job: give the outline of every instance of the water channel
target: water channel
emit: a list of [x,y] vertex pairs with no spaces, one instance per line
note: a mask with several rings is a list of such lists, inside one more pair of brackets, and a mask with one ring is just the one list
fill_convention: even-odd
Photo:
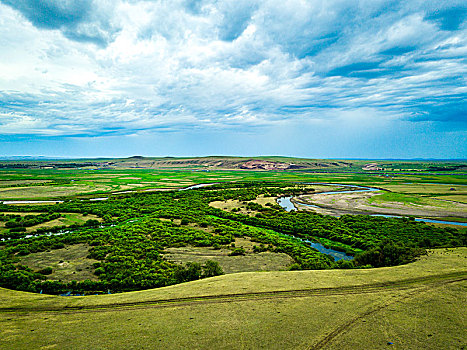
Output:
[[63,201],[59,200],[16,200],[12,201],[4,201],[0,203],[5,204],[11,205],[14,204],[49,204],[54,203],[52,204],[59,203],[63,203]]
[[[335,261],[342,260],[351,260],[353,257],[341,252],[332,249],[326,248],[319,243],[313,242],[295,237],[296,236],[291,236],[309,244],[312,247],[325,254],[331,255]],[[320,183],[307,183],[305,184],[324,185],[335,185],[343,187],[354,188],[352,189],[340,190],[334,191],[320,192],[320,194],[334,194],[346,192],[356,193],[357,192],[366,192],[381,191],[381,189],[363,186],[342,184]],[[292,211],[296,211],[297,209],[292,201],[292,196],[283,196],[276,199],[277,203],[285,210],[289,212]],[[415,218],[415,221],[456,225],[467,226],[467,223],[451,221],[437,220],[422,218]],[[403,216],[376,214],[370,214],[371,216],[392,217],[396,217],[400,218]],[[319,208],[319,206],[300,202],[300,205],[311,207]]]
[[[334,185],[344,187],[358,188],[354,189],[331,191],[321,192],[318,194],[335,194],[347,192],[349,193],[381,191],[381,189],[371,187],[355,185],[340,184],[324,183],[307,183],[305,184],[324,185]],[[280,197],[276,200],[279,205],[287,211],[297,210],[297,209],[291,200],[293,196],[284,196]],[[415,218],[415,221],[446,224],[462,226],[467,226],[467,223],[462,222],[441,220],[424,218]],[[395,215],[375,214],[367,214],[371,216],[392,217],[396,217],[400,218],[404,216]],[[317,208],[321,208],[316,205],[299,202],[300,205]]]

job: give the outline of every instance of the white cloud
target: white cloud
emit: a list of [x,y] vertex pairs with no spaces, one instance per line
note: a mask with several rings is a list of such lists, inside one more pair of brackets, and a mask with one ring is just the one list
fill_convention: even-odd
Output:
[[[336,112],[350,110],[380,118],[378,113],[408,118],[420,112],[430,116],[432,105],[438,105],[435,120],[442,120],[444,102],[448,106],[445,112],[452,118],[451,110],[463,110],[466,105],[456,104],[465,93],[467,38],[465,27],[452,31],[441,30],[439,23],[425,19],[433,7],[421,1],[398,2],[374,1],[337,1],[315,2],[297,0],[258,2],[247,1],[203,2],[118,1],[112,2],[95,0],[88,18],[79,18],[79,24],[41,25],[34,19],[0,3],[0,45],[3,49],[0,58],[0,111],[3,115],[24,115],[4,122],[0,133],[73,135],[132,134],[151,129],[218,128],[264,126],[273,123],[329,118]],[[433,95],[444,96],[445,101],[433,100]],[[96,46],[92,38],[106,42]]]

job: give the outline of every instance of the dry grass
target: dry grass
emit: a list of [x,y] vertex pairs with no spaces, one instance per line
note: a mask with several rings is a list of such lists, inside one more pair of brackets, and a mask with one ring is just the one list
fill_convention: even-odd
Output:
[[213,260],[219,263],[225,273],[228,274],[242,272],[267,271],[287,270],[289,266],[293,263],[293,259],[286,254],[282,253],[263,252],[261,253],[253,253],[253,246],[259,244],[244,238],[236,238],[235,243],[235,247],[243,247],[245,250],[245,256],[229,256],[232,250],[224,248],[216,250],[212,248],[202,247],[193,247],[167,248],[164,256],[167,260],[183,264],[190,262],[194,262],[203,263],[208,260]]
[[247,203],[251,202],[259,204],[265,207],[268,203],[272,204],[276,204],[276,197],[265,197],[264,195],[260,195],[254,200],[246,202],[242,202],[237,200],[215,201],[209,203],[209,205],[215,208],[222,209],[222,210],[231,211],[236,208],[240,209],[239,213],[249,215],[253,215],[257,213],[256,211],[252,211],[246,208]]
[[110,191],[113,187],[105,185],[99,185],[95,186],[76,184],[78,185],[66,186],[47,186],[25,187],[0,188],[0,200],[15,199],[29,199],[52,198],[67,196],[78,195],[76,194],[98,191]]
[[390,184],[384,185],[384,188],[394,192],[410,194],[414,193],[421,194],[450,194],[454,193],[467,195],[467,186],[450,184],[431,184],[416,183],[412,184]]
[[356,213],[373,213],[393,215],[411,215],[423,217],[445,217],[449,216],[460,217],[467,217],[467,204],[450,202],[426,197],[420,197],[416,195],[403,195],[396,193],[365,192],[345,193],[334,194],[314,194],[299,196],[299,200],[304,202],[314,204],[326,209],[322,209],[308,208],[326,214],[330,211],[337,214]]
[[94,269],[92,264],[98,261],[96,260],[87,258],[89,251],[89,247],[84,244],[75,244],[62,249],[35,253],[30,254],[21,258],[20,263],[29,267],[35,271],[41,270],[46,267],[50,267],[53,269],[53,273],[47,276],[47,279],[52,280],[57,280],[67,282],[74,280],[78,281],[82,281],[86,279],[95,280],[99,280],[93,273]]
[[[159,289],[113,295],[78,297],[58,297],[25,293],[0,289],[0,308],[15,307],[15,310],[0,309],[0,349],[60,348],[87,349],[238,349],[387,349],[460,349],[466,345],[464,311],[466,306],[465,287],[467,248],[449,250],[438,250],[410,265],[389,268],[343,271],[298,271],[231,274]],[[273,292],[263,295],[214,297],[219,294],[261,292]],[[185,300],[157,303],[158,299],[199,297],[190,301]],[[143,304],[123,306],[123,302],[147,302]],[[427,278],[431,278],[403,283],[408,278]],[[456,273],[447,279],[435,275]],[[308,288],[309,292],[298,293],[291,291]],[[84,309],[59,309],[65,306]],[[377,288],[371,287],[376,283],[385,283]],[[283,290],[290,294],[273,294]],[[202,299],[210,294],[215,299]],[[40,310],[49,307],[57,311]]]
[[467,195],[450,195],[448,196],[436,197],[432,197],[433,199],[445,201],[450,201],[462,203],[467,204]]
[[39,184],[51,182],[53,180],[40,179],[34,180],[30,179],[26,179],[24,180],[0,180],[0,188],[7,186],[17,185],[19,186],[27,184]]

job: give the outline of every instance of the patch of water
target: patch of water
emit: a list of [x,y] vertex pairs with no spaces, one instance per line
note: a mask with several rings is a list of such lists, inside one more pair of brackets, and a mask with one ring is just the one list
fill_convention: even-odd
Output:
[[298,201],[296,201],[296,203],[302,206],[309,207],[317,208],[319,209],[323,209],[320,206],[312,204],[305,203]]
[[312,242],[308,240],[302,240],[305,242],[310,244],[310,246],[316,249],[320,252],[329,255],[333,257],[335,261],[344,260],[351,260],[355,257],[346,254],[346,253],[338,251],[328,248],[324,247],[321,243]]
[[292,196],[284,196],[276,199],[276,202],[283,208],[287,211],[296,211],[297,209],[293,203],[291,201]]
[[[308,244],[312,247],[316,249],[320,252],[329,255],[333,257],[335,261],[342,260],[350,260],[354,257],[346,254],[346,253],[338,251],[328,248],[324,247],[322,244],[290,235],[285,235],[297,239]],[[278,197],[277,202],[278,204],[287,211],[296,211],[297,209],[294,204],[291,200],[291,196]]]
[[179,189],[179,191],[182,191],[194,189],[205,187],[217,184],[218,183],[205,183],[203,184],[198,184],[189,186],[185,188]]
[[292,235],[286,234],[281,233],[281,235],[291,238],[295,240],[298,240],[307,244],[313,248],[324,254],[325,254],[329,255],[333,257],[334,261],[345,260],[352,260],[354,257],[343,252],[338,251],[333,249],[324,247],[322,244],[298,237]]

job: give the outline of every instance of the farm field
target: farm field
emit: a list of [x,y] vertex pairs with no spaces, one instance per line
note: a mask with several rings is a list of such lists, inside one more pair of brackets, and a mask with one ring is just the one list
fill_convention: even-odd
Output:
[[97,350],[127,349],[370,350],[467,350],[467,116],[467,1],[346,1],[88,0],[82,1],[0,0],[0,350],[70,349]]
[[348,271],[337,270],[272,272],[232,274],[158,289],[112,295],[80,297],[57,297],[0,289],[0,319],[2,340],[0,349],[20,349],[48,347],[84,349],[125,348],[129,349],[161,347],[169,349],[192,348],[230,348],[234,347],[280,349],[288,348],[311,349],[352,349],[357,348],[386,349],[389,344],[396,349],[453,349],[465,347],[467,340],[464,333],[466,299],[459,296],[465,295],[467,271],[467,248],[432,250],[414,263],[402,266]]

